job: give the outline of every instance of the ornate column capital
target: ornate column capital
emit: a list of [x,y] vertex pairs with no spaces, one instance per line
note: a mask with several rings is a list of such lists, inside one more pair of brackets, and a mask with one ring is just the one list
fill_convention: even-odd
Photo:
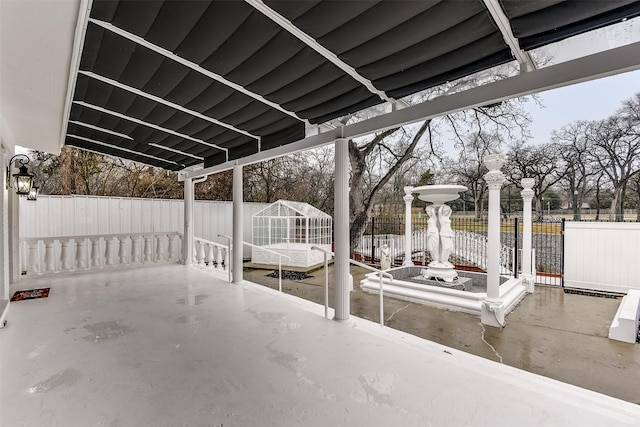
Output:
[[484,178],[490,190],[495,189],[500,189],[505,180],[504,174],[498,170],[492,170],[485,174]]
[[406,204],[410,204],[414,199],[414,196],[410,195],[412,194],[408,194],[404,196],[403,199],[404,200]]
[[403,189],[406,195],[409,196],[410,196],[413,191],[414,187],[410,186],[405,186]]
[[521,191],[521,195],[524,201],[528,201],[528,202],[532,201],[532,200],[534,196],[534,192],[532,189],[536,181],[532,178],[523,178],[521,181],[521,185],[523,186],[523,190]]
[[485,157],[483,163],[488,168],[489,172],[495,171],[499,171],[505,162],[506,160],[506,156],[502,154],[491,154],[486,156]]

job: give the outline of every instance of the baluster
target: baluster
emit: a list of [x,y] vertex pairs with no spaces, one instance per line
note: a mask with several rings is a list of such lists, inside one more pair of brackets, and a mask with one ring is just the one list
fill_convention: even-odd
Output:
[[76,246],[76,268],[87,268],[86,258],[85,245],[85,241],[84,237],[79,239],[74,239]]
[[54,254],[54,241],[51,239],[43,241],[45,245],[44,266],[45,266],[44,271],[55,271]]
[[91,243],[91,251],[90,255],[91,261],[91,267],[101,267],[100,257],[99,250],[99,244],[100,238],[98,237],[92,237],[89,239]]
[[208,247],[206,260],[209,267],[214,268],[214,258],[215,260],[214,253],[214,246],[211,244],[207,244],[207,249]]
[[27,241],[28,257],[28,266],[27,271],[34,273],[40,273],[39,268],[38,244],[40,243],[37,240],[33,241]]
[[113,259],[113,251],[112,247],[113,241],[113,236],[107,236],[104,238],[105,242],[105,265],[112,265],[114,264]]
[[120,265],[121,264],[126,264],[127,262],[126,249],[126,242],[127,236],[118,236],[119,245],[118,256]]
[[152,243],[152,236],[146,235],[143,236],[144,243],[143,250],[144,258],[144,262],[146,262],[151,261],[152,247],[151,249]]
[[174,261],[176,257],[175,251],[174,242],[176,235],[172,234],[168,234],[170,235],[167,235],[168,241],[168,261]]
[[163,262],[164,260],[164,253],[163,240],[165,235],[163,234],[157,234],[156,237],[156,262]]
[[69,240],[70,239],[66,238],[64,239],[60,239],[61,249],[60,260],[61,270],[67,270],[71,268],[69,261],[68,250]]
[[224,255],[224,268],[225,270],[229,269],[230,265],[229,262],[230,262],[229,258],[230,254],[230,252],[229,248],[226,248],[225,247],[223,257]]
[[176,257],[178,261],[183,261],[183,256],[184,258],[183,251],[183,239],[181,235],[177,234],[176,236],[177,242],[175,246],[176,250]]
[[220,246],[216,246],[216,268],[221,269],[223,268],[222,263],[223,258],[222,257],[222,249]]
[[140,261],[139,242],[140,237],[138,236],[131,236],[131,247],[132,255],[131,262],[132,264],[141,262]]
[[196,247],[196,256],[197,264],[199,265],[203,265],[205,256],[204,247],[203,243],[199,241],[195,241]]

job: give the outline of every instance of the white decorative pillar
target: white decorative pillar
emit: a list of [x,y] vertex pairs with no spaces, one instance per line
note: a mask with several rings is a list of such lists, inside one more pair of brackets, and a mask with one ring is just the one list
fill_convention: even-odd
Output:
[[194,224],[193,226],[194,218],[193,212],[194,198],[194,184],[192,178],[186,178],[184,181],[184,217],[183,252],[183,261],[184,265],[192,265],[194,255],[193,251],[194,245]]
[[523,189],[521,193],[523,201],[523,228],[522,251],[522,278],[526,288],[529,293],[533,293],[535,280],[534,271],[532,267],[532,200],[534,196],[534,192],[532,189],[535,183],[534,178],[523,178],[521,182]]
[[233,236],[232,265],[233,283],[241,283],[243,280],[243,197],[243,175],[242,166],[234,166],[233,171]]
[[488,214],[487,270],[487,297],[483,303],[481,315],[481,323],[497,327],[504,326],[504,305],[500,298],[500,219],[500,191],[505,179],[504,175],[500,170],[505,161],[505,156],[500,154],[493,154],[485,157],[485,164],[489,171],[484,177],[489,189]]
[[335,171],[334,194],[334,217],[335,239],[335,254],[334,273],[336,290],[335,291],[335,313],[334,320],[347,320],[350,315],[350,294],[351,288],[349,262],[350,255],[349,250],[349,168],[348,139],[336,139],[335,144]]
[[414,198],[412,194],[413,187],[408,186],[404,188],[405,196],[402,198],[405,202],[405,254],[403,266],[413,266],[414,264],[412,261],[412,215],[411,208],[412,202]]

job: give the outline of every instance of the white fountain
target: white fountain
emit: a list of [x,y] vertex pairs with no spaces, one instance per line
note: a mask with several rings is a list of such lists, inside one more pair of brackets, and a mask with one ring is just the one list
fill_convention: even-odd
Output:
[[431,203],[425,209],[429,217],[427,224],[427,247],[432,259],[427,269],[421,271],[424,278],[432,280],[443,281],[448,284],[459,278],[449,258],[453,247],[453,232],[450,217],[452,209],[444,203],[459,199],[459,193],[467,191],[467,187],[460,185],[427,185],[415,188],[410,191],[417,194],[419,199]]

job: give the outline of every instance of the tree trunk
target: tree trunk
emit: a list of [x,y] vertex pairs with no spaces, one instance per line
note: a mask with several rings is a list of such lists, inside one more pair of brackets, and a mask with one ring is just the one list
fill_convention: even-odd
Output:
[[351,168],[350,191],[350,206],[353,216],[353,220],[350,230],[350,243],[352,248],[359,241],[373,208],[373,202],[380,191],[412,156],[416,146],[430,125],[431,120],[425,120],[402,154],[396,156],[395,161],[367,195],[363,194],[364,183],[367,167],[367,157],[376,145],[382,143],[386,137],[396,132],[397,128],[385,131],[377,135],[373,140],[359,148],[353,140],[349,140],[349,157]]
[[624,217],[623,204],[623,185],[618,185],[620,186],[615,187],[613,193],[613,197],[609,213],[609,222],[619,222],[623,221]]

